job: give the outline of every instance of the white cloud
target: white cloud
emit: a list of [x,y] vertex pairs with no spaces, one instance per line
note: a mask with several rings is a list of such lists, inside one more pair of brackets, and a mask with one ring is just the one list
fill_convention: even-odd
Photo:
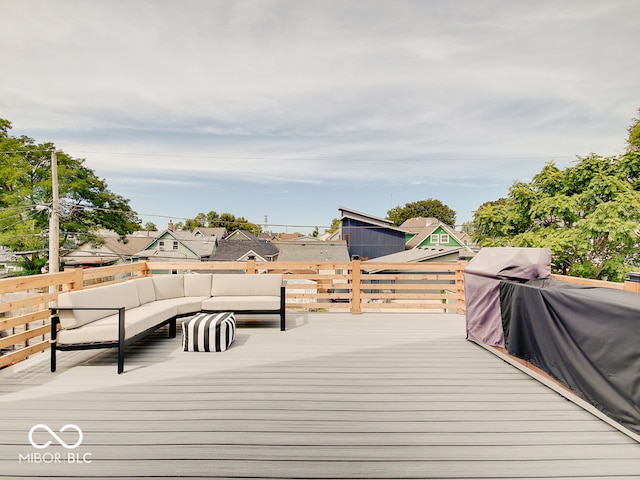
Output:
[[189,177],[241,179],[264,182],[336,183],[348,178],[383,184],[509,184],[513,178],[529,174],[553,157],[565,160],[594,151],[606,155],[622,151],[627,127],[640,103],[640,63],[631,61],[640,36],[636,23],[640,13],[640,3],[630,0],[522,0],[487,0],[301,1],[185,0],[181,1],[85,0],[0,0],[0,57],[4,60],[0,83],[0,115],[12,121],[17,131],[57,145],[75,155],[87,158],[88,165],[113,178],[123,171],[157,181],[174,181],[177,173]]

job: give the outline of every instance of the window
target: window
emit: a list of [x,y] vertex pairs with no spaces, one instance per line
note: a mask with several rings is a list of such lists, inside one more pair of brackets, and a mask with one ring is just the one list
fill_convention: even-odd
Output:
[[178,250],[179,245],[178,241],[173,241],[173,250]]
[[443,244],[448,244],[450,241],[449,235],[447,234],[441,234],[440,237],[440,243]]
[[162,240],[161,239],[158,243],[158,250],[163,251],[165,250],[165,242]]
[[439,234],[431,234],[430,237],[430,243],[433,244],[439,244],[440,242],[440,238]]

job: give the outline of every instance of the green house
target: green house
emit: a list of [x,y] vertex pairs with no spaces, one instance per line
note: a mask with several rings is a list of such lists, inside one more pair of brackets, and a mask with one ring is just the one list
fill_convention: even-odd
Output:
[[406,232],[405,241],[406,249],[440,246],[443,247],[458,247],[469,250],[472,245],[471,238],[464,232],[456,231],[453,227],[449,226],[434,218],[417,217],[408,220],[399,227]]

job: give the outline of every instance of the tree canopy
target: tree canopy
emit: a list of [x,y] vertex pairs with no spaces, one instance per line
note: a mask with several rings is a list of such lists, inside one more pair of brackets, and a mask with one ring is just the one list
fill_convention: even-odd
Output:
[[25,273],[39,273],[48,260],[48,213],[52,206],[51,152],[56,152],[58,168],[58,186],[60,202],[60,245],[62,254],[78,242],[95,239],[92,233],[99,229],[110,229],[123,236],[138,229],[140,224],[137,214],[129,207],[129,200],[110,191],[105,181],[97,177],[93,171],[84,165],[84,160],[74,158],[56,149],[53,143],[36,143],[34,139],[26,136],[17,137],[9,135],[12,126],[9,120],[0,119],[0,243],[15,252],[30,251],[29,255],[23,257]]
[[580,159],[572,166],[560,170],[553,162],[548,162],[530,183],[516,182],[510,187],[508,197],[483,204],[474,213],[474,239],[482,246],[542,247],[553,251],[553,272],[588,278],[622,281],[626,271],[638,266],[638,257],[640,214],[640,150],[635,150],[619,156],[603,157],[594,154]]
[[448,225],[455,226],[456,212],[443,203],[439,200],[429,198],[429,199],[408,203],[404,207],[398,206],[393,208],[387,212],[387,218],[392,221],[395,226],[399,226],[407,220],[416,217],[435,218]]
[[627,147],[627,151],[636,151],[640,150],[640,110],[638,108],[637,117],[632,120],[632,123],[628,130]]
[[245,230],[256,235],[261,234],[261,227],[248,221],[243,217],[236,217],[235,215],[228,213],[219,214],[214,211],[210,211],[206,214],[202,213],[197,214],[195,218],[186,220],[178,224],[177,227],[182,230],[192,231],[198,227],[219,228],[223,227],[230,233],[236,230]]

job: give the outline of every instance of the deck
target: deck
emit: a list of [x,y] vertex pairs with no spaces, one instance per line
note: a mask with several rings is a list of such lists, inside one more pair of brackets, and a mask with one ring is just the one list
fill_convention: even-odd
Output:
[[[0,371],[0,407],[3,417],[0,432],[0,477],[7,478],[392,478],[503,479],[640,478],[640,444],[465,338],[464,316],[452,314],[385,313],[354,315],[330,313],[288,313],[288,331],[280,332],[275,323],[239,322],[237,341],[225,353],[187,353],[180,350],[180,338],[168,339],[159,334],[130,348],[123,375],[116,375],[115,351],[60,352],[58,372],[49,374],[47,354]],[[74,424],[83,431],[82,443],[73,450],[65,448],[41,426],[31,435],[35,445],[53,444],[38,450],[29,442],[29,431],[37,424],[47,425],[64,442],[71,445],[80,438],[76,431],[57,432],[66,424]]]

